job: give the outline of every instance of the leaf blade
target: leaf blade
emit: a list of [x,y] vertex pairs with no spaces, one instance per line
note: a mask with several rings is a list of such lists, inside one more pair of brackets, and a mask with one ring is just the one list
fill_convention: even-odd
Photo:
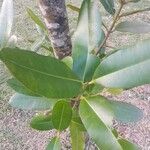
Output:
[[40,96],[34,93],[29,89],[26,87],[20,82],[14,78],[10,78],[12,79],[7,80],[7,84],[14,90],[18,93],[31,96],[38,96],[36,97]]
[[54,106],[55,100],[51,100],[46,98],[39,97],[29,96],[21,94],[16,93],[16,94],[13,95],[10,99],[9,104],[13,107],[25,110],[47,110],[51,108],[52,108],[53,104]]
[[140,120],[142,118],[143,114],[141,110],[135,106],[128,103],[116,101],[110,101],[110,103],[112,108],[113,114],[114,112],[114,117],[115,119],[124,123],[136,122]]
[[49,98],[68,98],[76,96],[79,94],[82,87],[82,83],[76,76],[69,67],[67,67],[64,63],[59,60],[56,59],[49,56],[44,56],[37,54],[36,53],[24,50],[21,50],[17,48],[13,49],[9,48],[4,48],[0,53],[0,57],[1,59],[6,65],[10,71],[15,77],[16,78],[29,89],[38,94]]
[[[98,7],[96,4],[97,3],[91,3],[91,1],[89,0],[84,0],[81,7],[79,15],[78,24],[77,29],[74,35],[73,48],[73,68],[74,72],[78,75],[81,80],[83,80],[88,81],[92,79],[93,73],[98,65],[99,63],[99,59],[91,54],[89,53],[93,50],[98,47],[101,42],[101,38],[103,38],[103,33],[101,28],[102,24],[101,20],[101,16],[99,12]],[[86,27],[85,25],[86,23]]]
[[122,150],[121,146],[120,145],[115,137],[112,133],[110,129],[108,128],[107,127],[102,121],[96,114],[93,109],[89,106],[86,100],[82,100],[80,106],[80,116],[84,125],[87,130],[89,134],[92,138],[98,147],[98,148],[105,149],[109,149]]
[[47,150],[61,150],[61,146],[60,139],[58,137],[54,137],[49,143],[46,149]]
[[114,4],[114,0],[100,0],[100,1],[104,7],[106,11],[113,15],[115,14]]
[[59,101],[55,104],[55,105],[53,109],[52,116],[52,121],[55,129],[56,129],[60,131],[61,131],[67,128],[69,125],[71,121],[72,115],[72,111],[71,107],[68,102],[67,102],[63,100]]
[[98,67],[94,75],[94,80],[95,78],[97,83],[109,88],[121,88],[126,89],[131,88],[145,84],[146,84],[150,83],[150,77],[149,79],[150,73],[150,55],[149,46],[150,48],[149,40],[141,42],[131,47],[124,49],[122,49],[116,52],[109,56],[105,59],[102,62]]
[[98,116],[106,125],[111,126],[112,124],[113,117],[113,113],[111,107],[111,106],[104,97],[100,96],[94,96],[96,97],[91,97],[87,98],[87,102],[91,108],[95,111]]
[[84,138],[84,132],[80,130],[76,124],[77,123],[71,122],[70,127],[71,141],[72,146],[72,150],[84,150],[85,144],[84,145],[85,140],[84,142],[85,139]]
[[28,14],[35,23],[40,27],[42,28],[40,29],[44,29],[42,30],[47,31],[47,29],[45,25],[44,24],[34,12],[29,8],[27,8],[27,12]]
[[150,24],[149,24],[145,22],[135,22],[137,21],[133,22],[126,21],[119,23],[115,28],[115,30],[122,32],[128,32],[137,34],[146,33],[150,32]]
[[33,117],[30,123],[30,126],[34,129],[41,131],[44,131],[54,129],[52,122],[52,119],[50,114],[46,115],[40,115]]
[[118,141],[122,147],[123,149],[124,150],[128,150],[126,149],[131,150],[139,150],[139,148],[134,144],[125,139],[119,139]]
[[115,101],[113,100],[109,100],[102,96],[95,96],[93,97],[89,97],[88,96],[87,101],[89,105],[97,114],[102,121],[106,124],[110,126],[112,125],[113,118],[124,123],[136,122],[140,120],[142,116],[142,111],[138,108],[135,106],[125,102]]

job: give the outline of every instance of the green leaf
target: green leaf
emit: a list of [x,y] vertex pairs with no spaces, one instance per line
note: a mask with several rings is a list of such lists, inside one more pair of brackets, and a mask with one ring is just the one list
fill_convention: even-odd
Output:
[[115,27],[115,30],[123,32],[128,32],[135,33],[139,34],[138,33],[140,34],[142,33],[146,33],[150,32],[150,24],[145,22],[138,22],[134,21],[134,22],[125,21],[120,23]]
[[[102,56],[102,59],[104,54],[105,56],[105,53],[106,47],[101,47],[103,48],[99,49],[99,53],[101,55],[99,55],[101,59]],[[104,41],[105,37],[105,33],[102,29],[100,44],[101,43]]]
[[58,101],[55,105],[53,109],[52,116],[52,123],[53,121],[54,128],[60,131],[61,131],[67,128],[70,124],[72,116],[72,110],[70,105],[67,101],[61,100],[62,101]]
[[142,115],[142,111],[138,108],[130,104],[124,102],[120,102],[116,101],[108,100],[104,97],[100,96],[94,96],[96,97],[91,97],[87,98],[87,102],[90,106],[97,114],[102,121],[106,124],[110,126],[112,123],[113,118],[118,120],[124,123],[135,122],[141,119]]
[[48,115],[40,115],[33,117],[30,123],[30,126],[34,129],[38,130],[43,131],[54,129],[52,122],[52,118],[50,114],[46,114]]
[[77,7],[71,4],[67,4],[67,7],[74,11],[78,12],[79,13],[80,12],[80,8]]
[[113,95],[118,95],[122,93],[123,91],[123,89],[117,88],[108,88],[105,90]]
[[72,57],[68,56],[63,59],[61,60],[70,68],[72,68],[73,64],[73,60]]
[[130,142],[125,139],[119,139],[118,141],[122,147],[123,150],[140,150],[136,145]]
[[102,24],[101,17],[98,6],[97,7],[96,3],[91,3],[91,1],[89,0],[84,0],[81,7],[79,15],[78,24],[77,29],[74,35],[73,48],[73,69],[75,73],[79,76],[81,80],[88,81],[90,81],[91,80],[95,70],[97,67],[100,61],[97,57],[91,54],[90,53],[99,46],[103,37],[103,32],[101,28]]
[[37,54],[36,53],[24,50],[21,50],[17,48],[13,49],[9,48],[4,48],[0,53],[0,57],[1,59],[6,65],[15,78],[21,82],[22,84],[35,93],[39,95],[44,96],[48,98],[70,98],[76,96],[80,93],[82,87],[82,83],[76,76],[69,67],[59,60],[56,59],[49,56],[44,56]]
[[104,87],[103,88],[100,84],[94,83],[90,84],[89,84],[86,89],[86,91],[88,94],[89,95],[94,95],[99,93],[103,91]]
[[114,117],[113,112],[111,106],[111,105],[108,100],[101,96],[96,96],[92,97],[88,97],[87,100],[88,105],[95,111],[98,116],[106,125],[111,126],[113,122],[112,123],[113,119],[113,115]]
[[114,0],[100,0],[100,1],[104,7],[106,11],[113,15],[115,14],[114,4]]
[[82,122],[78,112],[77,110],[73,110],[72,118],[71,122],[78,128],[78,130],[82,131],[86,131],[86,130]]
[[10,36],[13,23],[13,0],[3,0],[2,6],[0,14],[0,48],[4,47],[7,43],[9,39]]
[[57,100],[53,100],[41,97],[28,96],[26,95],[15,93],[17,94],[15,94],[11,97],[9,102],[11,106],[17,108],[27,110],[46,110],[51,109],[56,101]]
[[122,150],[121,146],[120,145],[115,137],[111,131],[98,116],[96,111],[91,108],[87,101],[88,100],[81,100],[80,106],[80,110],[79,110],[82,121],[90,136],[96,144],[99,149],[110,150]]
[[104,59],[98,67],[94,75],[94,78],[98,84],[100,84],[106,87],[113,88],[118,88],[127,89],[146,84],[150,83],[150,53],[149,48],[150,50],[150,44],[149,40],[145,41],[140,42],[134,46],[123,49],[120,50],[112,54]]
[[74,122],[71,122],[70,127],[71,140],[72,150],[84,150],[85,145],[85,141],[84,132],[80,130],[81,129],[77,127],[79,126]]
[[72,123],[73,123],[77,126],[80,131],[86,131],[86,130],[82,122],[80,117],[74,117],[76,118],[72,118]]
[[99,58],[97,58],[97,57],[93,55],[89,55],[87,58],[87,60],[85,68],[84,81],[91,81],[94,73],[100,62]]
[[117,139],[119,135],[118,134],[117,130],[115,129],[113,129],[112,132]]
[[136,122],[140,120],[141,119],[143,114],[141,110],[135,106],[127,103],[115,101],[108,101],[108,104],[109,102],[112,108],[112,110],[114,114],[114,118],[124,123]]
[[47,147],[46,150],[61,150],[61,146],[60,139],[56,137],[54,137],[50,142]]
[[27,8],[27,12],[28,14],[34,22],[44,30],[46,31],[47,29],[45,25],[44,24],[36,14],[29,8]]
[[32,96],[38,96],[38,95],[34,93],[29,89],[26,87],[20,82],[14,78],[10,79],[7,81],[7,83],[13,90],[14,90],[18,93],[19,93]]

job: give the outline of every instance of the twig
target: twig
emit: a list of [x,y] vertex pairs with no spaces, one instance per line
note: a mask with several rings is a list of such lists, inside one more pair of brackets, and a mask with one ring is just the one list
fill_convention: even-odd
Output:
[[96,50],[95,54],[98,55],[100,50],[105,44],[107,40],[108,39],[110,34],[111,34],[112,30],[113,29],[115,25],[118,20],[118,18],[124,5],[124,3],[121,3],[120,7],[114,18],[113,22],[109,29],[105,38],[101,44]]

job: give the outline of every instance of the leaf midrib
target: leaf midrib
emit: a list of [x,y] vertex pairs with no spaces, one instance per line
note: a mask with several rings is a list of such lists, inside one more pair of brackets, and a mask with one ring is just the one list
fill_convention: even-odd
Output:
[[47,124],[53,122],[51,120],[49,121],[45,121],[38,123],[40,122],[32,123],[35,125],[42,125]]
[[85,80],[86,73],[87,65],[90,54],[89,48],[90,42],[90,37],[89,39],[90,35],[90,22],[91,18],[90,20],[91,14],[90,16],[91,9],[90,7],[89,9],[90,5],[91,4],[87,3],[87,9],[86,7],[87,14],[87,18],[88,22],[87,20],[88,24],[87,27],[88,25],[88,35],[87,39],[88,37],[87,42],[87,57],[86,58],[84,71],[83,76],[83,80]]
[[59,129],[58,127],[59,131],[62,123],[62,121],[63,115],[65,106],[63,105],[62,111],[60,112],[62,112],[60,118]]
[[69,78],[56,75],[49,74],[44,72],[42,72],[38,70],[30,68],[24,65],[20,65],[14,61],[12,60],[6,60],[6,62],[8,62],[20,67],[25,69],[30,70],[34,72],[36,72],[47,76],[60,79],[74,81],[72,82],[76,82],[83,83],[79,80]]

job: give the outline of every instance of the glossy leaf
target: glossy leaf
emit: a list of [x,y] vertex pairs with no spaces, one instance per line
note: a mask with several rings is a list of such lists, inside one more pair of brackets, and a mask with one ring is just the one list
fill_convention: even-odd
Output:
[[113,129],[112,132],[117,139],[119,135],[118,134],[117,130],[115,129]]
[[123,150],[140,150],[136,145],[124,139],[119,139],[118,141],[122,147]]
[[104,87],[103,87],[99,84],[93,83],[89,85],[88,85],[86,89],[86,91],[88,94],[89,95],[94,95],[99,93],[103,91]]
[[78,128],[75,123],[71,122],[70,127],[71,140],[72,150],[84,150],[85,145],[84,142],[85,144],[84,137],[84,132],[78,129]]
[[71,140],[72,150],[84,150],[85,146],[85,134],[86,130],[77,111],[74,110],[73,113],[72,119],[70,124],[70,128]]
[[73,69],[75,73],[79,76],[81,80],[87,81],[91,80],[92,77],[94,72],[100,61],[99,60],[97,57],[91,54],[90,55],[91,51],[98,47],[100,45],[101,39],[103,35],[101,27],[102,23],[101,22],[101,17],[100,15],[98,5],[97,7],[96,3],[91,3],[91,1],[89,0],[84,0],[81,7],[79,15],[78,24],[77,29],[74,35],[73,48]]
[[13,0],[3,0],[3,1],[0,14],[0,48],[4,47],[7,43],[9,39],[13,23]]
[[70,68],[72,68],[73,64],[73,60],[72,57],[68,56],[63,59],[61,60]]
[[133,105],[123,102],[114,101],[112,100],[108,100],[104,97],[100,96],[97,96],[93,97],[87,98],[87,102],[90,106],[97,114],[105,124],[110,125],[112,125],[112,122],[113,118],[124,123],[135,122],[140,120],[142,116],[142,111],[138,108]]
[[77,130],[84,131],[85,133],[86,130],[82,122],[78,112],[74,110],[73,111],[72,118],[71,122],[75,125],[73,126],[77,126],[75,127],[79,129]]
[[104,7],[106,11],[113,15],[115,14],[114,4],[114,0],[100,0],[100,1]]
[[91,108],[92,109],[95,111],[98,116],[106,125],[110,126],[112,125],[113,117],[113,112],[111,108],[111,103],[110,105],[109,100],[107,103],[107,99],[103,98],[105,97],[99,96],[95,96],[87,98],[87,102],[88,104]]
[[122,93],[123,91],[123,89],[115,88],[108,88],[105,90],[113,95],[118,95]]
[[139,121],[142,117],[143,115],[142,110],[141,110],[135,106],[127,103],[115,101],[109,101],[110,104],[112,108],[112,110],[114,114],[114,118],[124,123],[135,122]]
[[[103,48],[99,49],[99,53],[100,59],[101,57],[104,58],[101,56],[105,55],[105,53],[106,47],[101,47]],[[102,30],[101,38],[100,43],[102,43],[104,41],[105,37],[105,32]]]
[[54,137],[49,143],[46,149],[47,150],[61,150],[61,146],[60,139],[56,137]]
[[134,46],[119,50],[111,55],[105,58],[98,67],[94,75],[94,78],[98,84],[100,84],[106,87],[114,88],[118,88],[127,89],[146,84],[150,83],[150,54],[149,47],[150,49],[150,44],[149,40],[145,41],[142,41],[135,45]]
[[55,105],[53,109],[52,116],[52,121],[55,129],[59,130],[60,131],[61,131],[67,128],[70,124],[72,116],[72,111],[71,107],[69,103],[63,100],[59,101],[55,104]]
[[34,129],[38,130],[43,131],[54,129],[52,122],[52,118],[50,114],[46,114],[48,115],[40,115],[33,117],[30,123],[30,126]]
[[29,96],[17,93],[15,94],[11,97],[9,102],[11,106],[17,108],[27,110],[47,110],[51,108],[52,108],[56,101],[57,100],[46,99],[48,98],[39,97]]
[[26,87],[20,82],[14,78],[10,79],[7,81],[7,83],[13,90],[14,90],[18,93],[19,93],[32,96],[39,96]]
[[34,22],[44,30],[47,30],[46,26],[44,24],[36,14],[29,8],[27,8],[27,12],[28,14]]
[[0,53],[0,57],[1,59],[6,65],[15,78],[21,82],[22,84],[35,93],[49,98],[68,98],[72,97],[77,96],[80,92],[82,85],[81,81],[74,74],[71,69],[62,62],[61,61],[56,59],[49,56],[45,56],[37,54],[36,53],[24,50],[21,50],[17,48],[13,49],[9,48],[4,48]]
[[80,106],[80,114],[82,121],[85,126],[86,129],[90,136],[96,144],[99,149],[109,150],[111,149],[118,150],[122,150],[121,146],[120,145],[115,137],[111,131],[104,123],[99,117],[96,111],[92,109],[86,100],[82,100]]
[[150,24],[145,22],[138,22],[134,21],[134,22],[125,21],[120,23],[116,26],[115,30],[116,29],[118,31],[124,32],[139,33],[139,34],[142,33],[146,33],[150,32]]

